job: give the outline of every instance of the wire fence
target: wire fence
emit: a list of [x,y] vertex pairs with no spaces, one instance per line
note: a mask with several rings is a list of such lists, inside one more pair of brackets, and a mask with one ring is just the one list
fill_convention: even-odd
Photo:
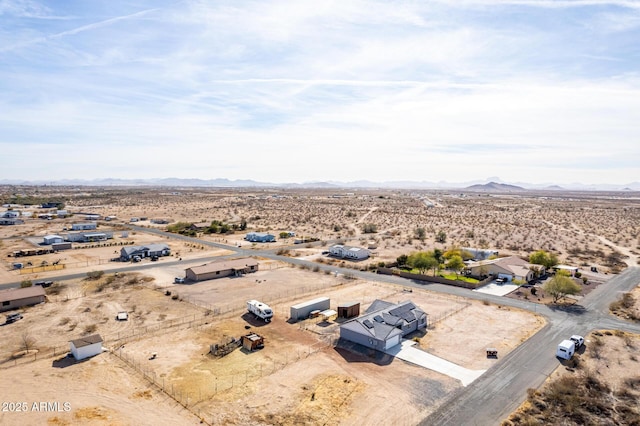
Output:
[[200,419],[201,423],[212,425],[217,423],[212,414],[206,412],[196,405],[202,402],[209,400],[219,394],[225,394],[237,387],[245,386],[249,382],[257,381],[261,378],[275,373],[294,363],[307,358],[329,347],[333,347],[337,343],[336,339],[328,337],[312,345],[307,345],[304,349],[300,349],[293,353],[284,352],[282,356],[276,359],[268,359],[253,368],[230,372],[229,374],[212,376],[198,386],[192,386],[187,390],[181,385],[159,376],[150,368],[146,362],[124,351],[122,347],[110,350],[110,353],[127,364],[158,390],[170,397]]

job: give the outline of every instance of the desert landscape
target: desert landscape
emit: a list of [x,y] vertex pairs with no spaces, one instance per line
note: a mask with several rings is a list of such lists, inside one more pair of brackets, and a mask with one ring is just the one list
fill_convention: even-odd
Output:
[[[46,303],[20,309],[24,319],[0,327],[0,368],[3,379],[0,390],[17,402],[57,401],[71,403],[67,410],[0,412],[1,424],[126,424],[171,421],[177,424],[380,424],[380,419],[395,424],[418,424],[464,385],[454,378],[374,350],[341,343],[339,328],[344,319],[290,321],[290,306],[319,297],[329,297],[332,309],[345,302],[359,301],[363,313],[376,299],[398,303],[409,299],[428,314],[428,329],[409,335],[418,349],[472,371],[487,371],[548,324],[544,316],[496,302],[437,293],[422,285],[403,285],[360,277],[347,271],[368,271],[417,251],[463,247],[485,248],[525,258],[536,249],[556,253],[561,263],[584,269],[597,268],[584,292],[607,285],[608,278],[637,263],[640,252],[640,195],[633,193],[557,192],[493,193],[453,191],[267,189],[0,187],[5,209],[26,212],[23,224],[0,227],[0,283],[28,285],[50,279]],[[72,224],[85,221],[86,214],[99,214],[98,231],[113,233],[111,240],[73,245],[74,249],[16,259],[14,251],[38,248],[44,236],[66,232]],[[258,272],[187,284],[174,283],[189,267],[239,255],[237,249],[254,257],[260,265]],[[140,263],[116,261],[122,247],[161,243],[169,245],[171,254],[154,262],[144,258]],[[67,356],[70,340],[97,333],[102,337],[103,354],[75,363]],[[223,357],[210,354],[211,345],[225,346],[251,331],[264,338],[264,348],[256,351],[235,348]],[[326,257],[326,249],[337,242],[370,249],[371,258],[360,261],[347,261]],[[71,215],[64,218],[38,219],[39,202],[60,201]],[[273,309],[274,319],[269,324],[247,313],[246,300],[259,299]],[[613,311],[622,318],[633,320],[640,298],[637,289]],[[270,232],[278,238],[274,243],[250,243],[243,238],[247,232]],[[165,232],[171,223],[193,223],[191,238]],[[225,234],[201,231],[214,220],[229,225]],[[525,289],[507,296],[515,301],[537,302]],[[497,348],[499,358],[486,357],[486,348]],[[121,311],[129,314],[126,322],[115,319]],[[32,266],[13,267],[18,260]],[[145,407],[154,414],[144,418]],[[550,300],[537,296],[541,305]],[[55,263],[62,269],[43,267]]]

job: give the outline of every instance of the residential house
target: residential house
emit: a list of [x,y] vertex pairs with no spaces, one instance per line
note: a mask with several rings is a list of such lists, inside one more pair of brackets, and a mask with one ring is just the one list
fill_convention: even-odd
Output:
[[273,235],[268,233],[258,232],[249,232],[251,233],[247,233],[244,239],[251,242],[275,242],[277,238]]
[[163,243],[156,243],[143,246],[133,246],[123,247],[121,250],[121,255],[120,257],[122,261],[128,261],[132,260],[136,256],[141,258],[148,257],[152,257],[156,256],[158,257],[167,256],[171,254],[170,249],[168,245]]
[[516,256],[505,257],[469,263],[466,269],[467,275],[480,276],[494,276],[498,278],[503,278],[509,281],[518,280],[529,282],[533,280],[540,275],[544,275],[546,271],[543,265],[532,264]]
[[11,310],[21,307],[34,305],[45,302],[45,290],[40,286],[32,286],[30,287],[20,288],[2,291],[0,293],[0,312]]
[[402,337],[417,330],[423,330],[427,328],[427,314],[409,300],[396,304],[381,300],[375,300],[362,316],[343,323],[340,327],[340,338],[370,348],[383,351],[400,344]]
[[370,251],[364,248],[348,246],[344,245],[337,244],[329,247],[329,255],[345,259],[358,260],[362,260],[367,259],[370,255]]
[[97,223],[95,222],[89,222],[85,223],[78,223],[72,224],[71,230],[93,230],[97,229]]
[[186,279],[194,282],[231,276],[235,276],[258,271],[259,264],[255,259],[249,258],[238,258],[240,259],[224,260],[213,262],[199,266],[189,268],[185,270]]

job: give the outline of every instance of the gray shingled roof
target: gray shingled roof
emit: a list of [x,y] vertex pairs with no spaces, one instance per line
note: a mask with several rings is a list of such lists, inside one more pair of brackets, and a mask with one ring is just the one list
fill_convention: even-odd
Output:
[[94,334],[94,335],[85,336],[78,339],[72,340],[71,343],[77,348],[83,347],[98,343],[102,343],[103,341],[102,337],[98,334]]

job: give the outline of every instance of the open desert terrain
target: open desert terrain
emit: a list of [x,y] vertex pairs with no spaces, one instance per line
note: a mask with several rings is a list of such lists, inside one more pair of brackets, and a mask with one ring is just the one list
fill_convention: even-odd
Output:
[[[547,324],[544,317],[521,309],[354,276],[346,268],[363,271],[416,251],[462,247],[490,248],[504,255],[524,256],[540,249],[555,253],[563,264],[599,270],[590,290],[628,266],[637,265],[640,248],[640,194],[631,193],[563,193],[554,191],[494,194],[454,191],[261,189],[129,188],[4,187],[0,194],[8,208],[32,213],[20,225],[0,227],[0,284],[51,280],[46,303],[21,309],[24,319],[0,327],[0,358],[1,392],[20,402],[56,401],[70,403],[69,410],[0,413],[1,424],[126,424],[170,421],[176,424],[380,424],[380,418],[392,424],[417,424],[463,385],[459,380],[377,351],[342,344],[338,339],[341,320],[289,322],[289,307],[317,297],[330,297],[332,310],[343,302],[359,301],[362,312],[378,298],[395,303],[409,299],[428,314],[428,330],[408,336],[421,350],[469,370],[488,370]],[[97,231],[113,233],[113,238],[104,242],[77,244],[70,250],[19,258],[32,264],[15,270],[13,251],[37,248],[43,236],[62,233],[74,223],[85,222],[85,214],[100,214]],[[184,276],[186,268],[233,255],[237,249],[256,256],[259,272],[189,284],[174,284],[174,277]],[[123,246],[167,243],[172,255],[138,263],[113,261]],[[66,356],[70,340],[97,332],[103,339],[104,353],[77,364]],[[264,348],[253,352],[239,348],[222,357],[209,354],[210,345],[223,345],[252,331],[265,338]],[[369,248],[373,257],[358,262],[329,259],[321,253],[336,242]],[[17,200],[61,201],[70,218],[37,219],[42,208],[16,204]],[[257,299],[269,304],[276,315],[268,324],[247,313],[246,300]],[[161,232],[179,221],[194,224],[193,240]],[[244,240],[245,232],[270,232],[278,237],[275,243],[251,243]],[[229,232],[206,234],[201,230],[214,220],[229,225]],[[498,349],[499,359],[488,358],[484,352],[489,346]],[[140,418],[146,407],[157,407],[151,417]],[[116,321],[118,312],[128,312],[128,321]],[[314,262],[296,266],[287,259]],[[435,241],[438,232],[446,233],[445,241]],[[295,232],[295,236],[280,238],[280,232]],[[88,273],[105,271],[91,280]],[[61,269],[42,267],[56,263]],[[509,297],[524,299],[523,293]]]

